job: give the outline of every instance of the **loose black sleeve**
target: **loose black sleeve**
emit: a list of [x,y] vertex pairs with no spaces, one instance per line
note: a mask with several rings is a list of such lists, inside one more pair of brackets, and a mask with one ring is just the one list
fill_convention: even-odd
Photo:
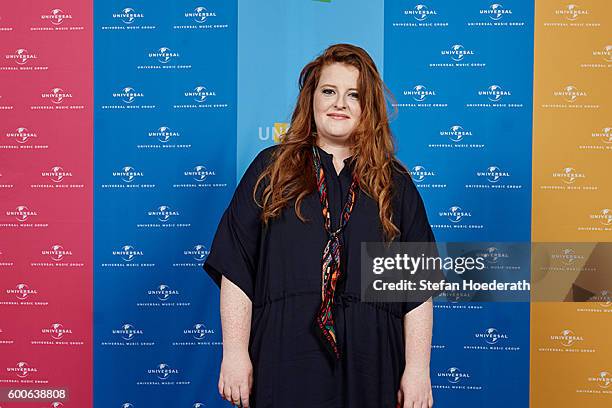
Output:
[[205,270],[220,288],[222,276],[224,276],[236,285],[253,301],[253,297],[258,248],[261,235],[261,223],[260,219],[261,209],[253,200],[253,189],[259,176],[264,169],[269,155],[269,149],[265,149],[255,158],[246,171],[238,185],[231,201],[220,221],[212,245],[210,252],[203,266]]

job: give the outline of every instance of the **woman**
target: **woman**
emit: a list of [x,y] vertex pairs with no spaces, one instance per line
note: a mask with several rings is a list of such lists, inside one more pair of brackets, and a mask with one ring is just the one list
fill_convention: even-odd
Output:
[[263,150],[249,166],[220,222],[204,268],[221,288],[221,314],[223,334],[223,355],[218,386],[221,396],[239,407],[369,407],[429,407],[433,405],[429,369],[432,322],[432,303],[360,303],[360,242],[389,241],[429,242],[434,240],[421,199],[405,168],[397,162],[386,110],[385,87],[371,57],[361,48],[343,43],[330,47],[302,70],[299,81],[300,91],[289,129],[278,145]]

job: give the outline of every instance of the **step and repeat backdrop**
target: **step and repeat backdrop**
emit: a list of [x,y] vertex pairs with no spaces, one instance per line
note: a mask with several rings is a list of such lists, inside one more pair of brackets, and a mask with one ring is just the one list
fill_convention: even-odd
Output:
[[[375,60],[396,100],[397,116],[392,125],[400,159],[410,170],[424,200],[438,242],[555,242],[558,248],[543,255],[531,279],[554,293],[547,301],[527,303],[436,303],[431,372],[435,404],[439,407],[557,407],[570,406],[609,407],[612,402],[612,301],[592,263],[612,256],[599,242],[612,242],[612,111],[610,103],[612,63],[611,26],[612,4],[606,1],[514,0],[495,1],[237,0],[126,1],[26,0],[3,5],[0,11],[0,390],[33,388],[55,390],[25,402],[10,401],[0,393],[0,407],[223,407],[216,388],[223,343],[219,315],[219,290],[202,270],[218,222],[243,172],[258,152],[275,143],[287,129],[297,94],[297,78],[302,67],[332,43],[349,42],[365,48]],[[495,260],[505,256],[495,245],[488,248]]]

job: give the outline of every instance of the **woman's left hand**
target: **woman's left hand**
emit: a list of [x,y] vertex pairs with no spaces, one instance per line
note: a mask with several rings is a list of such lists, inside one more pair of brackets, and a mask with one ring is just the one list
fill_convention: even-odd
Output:
[[402,408],[429,408],[433,407],[433,399],[429,369],[415,369],[406,367],[402,376],[399,389],[397,395],[397,407]]

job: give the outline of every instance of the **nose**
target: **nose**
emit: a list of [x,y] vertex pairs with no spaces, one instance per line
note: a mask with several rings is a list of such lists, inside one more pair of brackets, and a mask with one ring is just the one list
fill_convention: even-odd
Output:
[[346,106],[345,105],[343,97],[340,95],[339,94],[335,102],[334,107],[338,109],[345,109]]

